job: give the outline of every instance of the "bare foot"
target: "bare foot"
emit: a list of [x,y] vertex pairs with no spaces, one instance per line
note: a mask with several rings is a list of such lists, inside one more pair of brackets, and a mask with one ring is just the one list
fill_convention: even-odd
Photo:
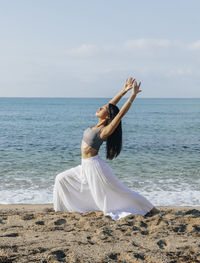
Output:
[[161,211],[159,210],[155,207],[154,207],[146,214],[144,215],[147,216],[152,216],[159,213]]

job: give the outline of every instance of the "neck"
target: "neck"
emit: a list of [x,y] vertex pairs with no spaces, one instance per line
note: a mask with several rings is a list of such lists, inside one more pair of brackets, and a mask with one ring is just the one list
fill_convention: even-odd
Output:
[[105,126],[107,120],[105,119],[100,119],[100,117],[96,126],[97,128],[103,126],[101,125]]

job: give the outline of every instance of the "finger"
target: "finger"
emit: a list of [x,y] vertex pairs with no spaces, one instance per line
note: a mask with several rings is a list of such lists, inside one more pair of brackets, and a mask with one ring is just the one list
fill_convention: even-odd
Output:
[[133,79],[131,84],[133,84],[135,80],[135,78]]
[[132,76],[131,78],[130,76],[129,81],[128,83],[131,84],[132,80]]
[[128,85],[128,77],[125,82],[124,87],[125,89]]
[[141,81],[140,80],[138,87],[139,89],[141,85]]

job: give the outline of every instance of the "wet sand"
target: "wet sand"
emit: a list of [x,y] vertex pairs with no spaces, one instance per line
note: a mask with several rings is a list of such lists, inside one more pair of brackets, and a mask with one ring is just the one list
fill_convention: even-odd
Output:
[[7,263],[14,262],[18,263],[31,262],[38,262],[42,263],[53,262],[59,262],[80,263],[84,262],[91,263],[115,262],[128,263],[136,262],[161,263],[165,262],[167,263],[200,262],[200,207],[158,207],[161,213],[151,216],[130,215],[117,221],[112,220],[110,216],[104,216],[102,212],[71,213],[67,212],[54,212],[52,204],[30,205],[0,205],[0,263]]

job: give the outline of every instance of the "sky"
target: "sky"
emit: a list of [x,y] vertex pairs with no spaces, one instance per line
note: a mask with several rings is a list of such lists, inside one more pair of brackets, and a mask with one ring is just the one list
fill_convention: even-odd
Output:
[[133,77],[142,82],[141,88],[142,92],[137,95],[141,98],[200,98],[200,32],[200,17],[199,13],[200,7],[200,0],[136,0],[37,0],[0,0],[0,97],[112,97],[122,90],[127,77]]

